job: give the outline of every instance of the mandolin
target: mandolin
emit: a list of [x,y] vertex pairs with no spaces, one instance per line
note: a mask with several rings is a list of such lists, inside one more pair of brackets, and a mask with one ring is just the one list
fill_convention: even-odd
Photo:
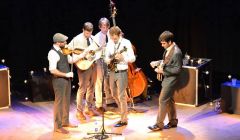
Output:
[[108,69],[112,71],[115,71],[116,69],[116,65],[119,63],[117,59],[115,59],[116,54],[120,54],[128,50],[127,49],[124,45],[124,48],[120,51],[116,53],[115,53],[111,56],[109,57],[113,59],[111,60],[109,65],[108,63]]

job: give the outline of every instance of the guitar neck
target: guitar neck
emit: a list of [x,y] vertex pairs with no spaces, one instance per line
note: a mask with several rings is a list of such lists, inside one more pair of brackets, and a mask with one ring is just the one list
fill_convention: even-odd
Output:
[[127,49],[124,45],[123,49],[118,52],[116,52],[109,57],[112,59],[114,59],[117,54],[120,54],[124,52],[125,51],[127,51]]
[[115,18],[117,13],[117,10],[115,6],[115,3],[114,3],[110,0],[110,8],[111,16],[113,24],[113,26],[116,26],[116,22]]
[[116,26],[116,22],[115,17],[112,17],[113,26]]

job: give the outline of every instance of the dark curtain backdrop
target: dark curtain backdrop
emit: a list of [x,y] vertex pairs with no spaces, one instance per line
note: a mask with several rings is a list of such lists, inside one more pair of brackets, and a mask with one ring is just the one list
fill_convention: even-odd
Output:
[[[239,44],[240,6],[239,0],[120,0],[112,0],[116,3],[117,11],[116,20],[117,24],[123,31],[126,38],[130,39],[137,49],[137,66],[142,68],[145,74],[152,79],[155,79],[155,72],[149,67],[149,62],[153,60],[160,59],[164,50],[160,45],[158,41],[159,34],[165,30],[169,30],[174,33],[176,42],[182,50],[183,54],[187,52],[191,57],[211,58],[213,63],[214,80],[224,75],[231,74],[235,76],[239,76],[240,72],[239,58],[240,54]],[[47,54],[52,45],[52,37],[54,33],[59,32],[68,35],[70,40],[82,31],[82,26],[84,22],[89,21],[93,23],[95,28],[94,33],[98,32],[98,20],[102,17],[106,17],[110,19],[109,0],[51,0],[47,1],[23,0],[1,1],[1,42],[0,59],[6,59],[6,64],[10,69],[12,81],[21,81],[27,77],[30,70],[41,70],[48,65]]]

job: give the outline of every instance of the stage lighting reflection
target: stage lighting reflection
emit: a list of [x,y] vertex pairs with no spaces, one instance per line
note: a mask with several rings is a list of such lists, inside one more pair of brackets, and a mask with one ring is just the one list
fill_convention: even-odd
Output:
[[47,72],[47,68],[45,67],[43,68],[44,72]]
[[209,71],[203,71],[204,74],[209,75]]
[[4,63],[5,63],[5,59],[2,59],[1,62]]
[[34,71],[32,69],[30,72],[30,75],[33,75],[34,73]]
[[232,77],[229,73],[228,78],[229,79],[233,78]]

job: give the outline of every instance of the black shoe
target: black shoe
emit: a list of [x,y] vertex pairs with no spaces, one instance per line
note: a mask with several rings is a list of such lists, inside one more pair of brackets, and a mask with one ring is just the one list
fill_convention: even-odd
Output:
[[177,124],[173,124],[169,122],[168,124],[164,126],[164,129],[176,128],[177,126]]
[[154,131],[159,131],[163,129],[156,124],[152,126],[147,127],[151,130]]
[[129,123],[125,122],[119,121],[118,123],[113,126],[116,127],[121,127],[128,124]]

